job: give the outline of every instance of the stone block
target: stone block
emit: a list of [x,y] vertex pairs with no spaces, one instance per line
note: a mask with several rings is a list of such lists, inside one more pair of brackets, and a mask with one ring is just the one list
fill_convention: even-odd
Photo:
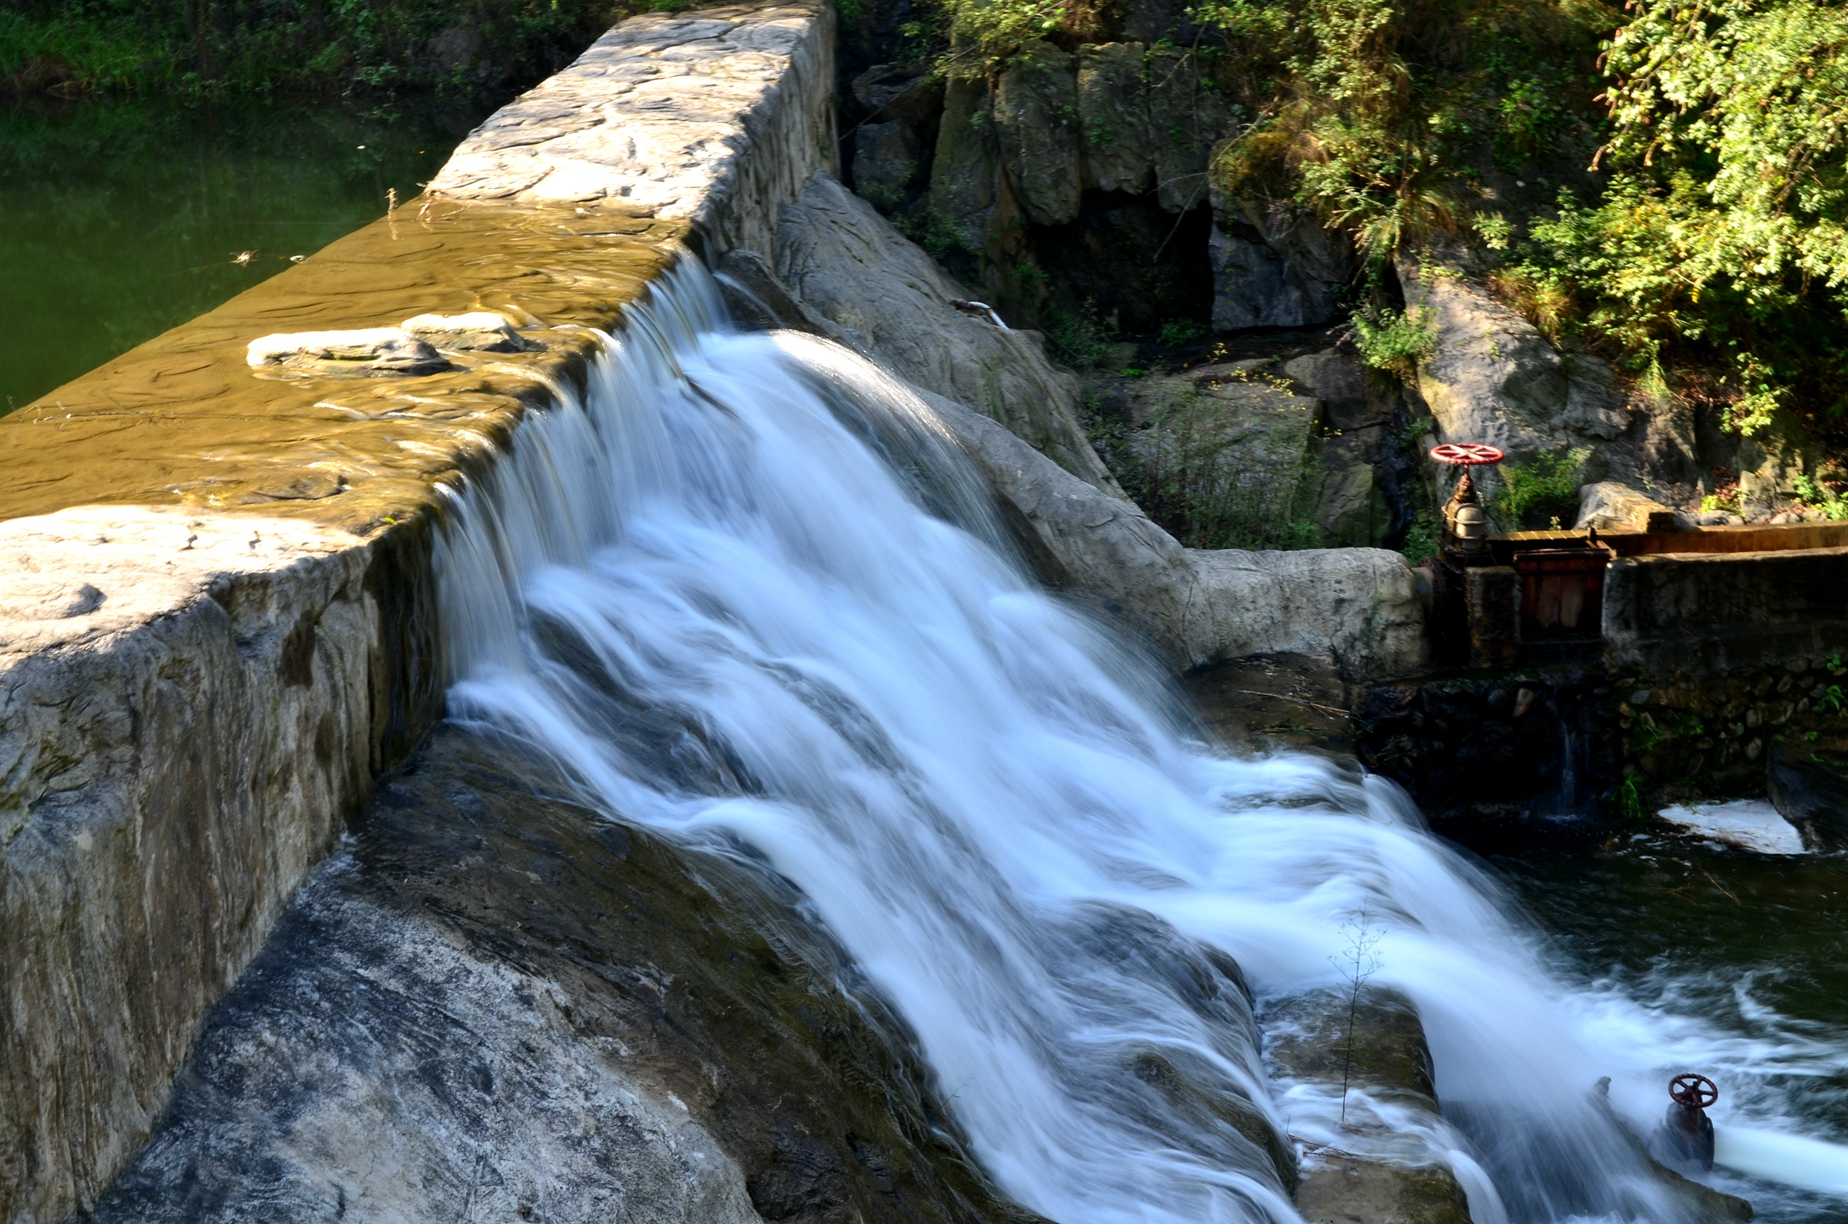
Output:
[[1519,574],[1513,567],[1478,566],[1465,569],[1465,595],[1469,632],[1471,665],[1480,668],[1497,668],[1513,666],[1517,662],[1521,647],[1521,583]]

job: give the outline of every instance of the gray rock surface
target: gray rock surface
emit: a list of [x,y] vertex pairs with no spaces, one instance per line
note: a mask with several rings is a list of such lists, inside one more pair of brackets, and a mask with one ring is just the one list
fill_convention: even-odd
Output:
[[944,82],[925,65],[888,63],[874,66],[854,79],[851,86],[856,99],[868,110],[870,120],[878,122],[904,120],[914,123],[936,122],[944,105]]
[[798,199],[780,209],[776,269],[782,279],[806,305],[834,323],[865,338],[865,353],[907,381],[993,416],[1081,479],[1114,494],[1117,486],[1089,444],[1075,416],[1080,404],[1077,380],[1048,362],[1038,333],[1004,329],[956,310],[951,303],[969,296],[921,250],[897,232],[865,202],[823,173],[806,183]]
[[1568,388],[1566,368],[1558,353],[1530,323],[1447,263],[1402,258],[1397,268],[1409,312],[1422,312],[1434,329],[1435,347],[1418,365],[1417,386],[1435,418],[1439,442],[1481,442],[1501,448],[1511,456],[1522,459],[1563,449],[1567,439],[1553,431],[1551,422],[1565,411]]
[[920,156],[921,150],[910,123],[897,119],[886,122],[863,124],[856,135],[852,167],[856,192],[883,211],[890,211],[921,174]]
[[832,7],[790,4],[756,7],[744,5],[632,17],[606,33],[570,66],[498,111],[465,139],[429,186],[429,194],[450,198],[581,204],[694,223],[716,249],[770,249],[776,202],[792,197],[812,172],[832,167],[830,100],[833,90]]
[[422,375],[442,371],[449,364],[427,340],[399,327],[359,329],[272,334],[251,341],[247,347],[247,364],[253,368],[325,377],[359,376],[366,377]]
[[1289,359],[1279,367],[1279,373],[1294,384],[1304,393],[1321,401],[1327,426],[1337,430],[1355,430],[1384,424],[1391,416],[1384,398],[1370,395],[1366,368],[1355,353],[1347,349],[1331,348]]
[[1081,47],[1076,56],[1076,93],[1080,134],[1083,142],[1082,177],[1085,188],[1141,194],[1151,188],[1155,166],[1150,134],[1144,47],[1139,43],[1112,43]]
[[393,687],[391,659],[432,658],[428,624],[409,617],[418,589],[391,543],[366,544],[298,522],[124,507],[95,507],[0,523],[0,1095],[0,1219],[53,1219],[94,1200],[161,1110],[200,1017],[257,951],[292,888],[327,849],[380,762],[436,717],[438,693]]
[[1214,148],[1232,127],[1228,102],[1201,70],[1200,58],[1190,49],[1164,48],[1150,51],[1147,56],[1149,135],[1159,203],[1170,212],[1181,212],[1209,204],[1210,189],[1207,169]]
[[992,112],[1002,163],[1028,219],[1040,225],[1060,225],[1078,218],[1081,195],[1080,170],[1081,140],[1076,72],[1073,57],[1044,41],[1027,42],[1000,73],[994,89]]
[[1622,437],[1632,425],[1632,416],[1625,396],[1609,363],[1591,354],[1568,353],[1560,355],[1567,379],[1567,391],[1564,411],[1555,423],[1575,436],[1596,442],[1610,442]]
[[1322,1132],[1320,1112],[1340,1109],[1340,1095],[1352,1089],[1349,1105],[1352,1126],[1345,1131],[1336,1123],[1340,1144],[1310,1142],[1295,1203],[1305,1220],[1321,1224],[1471,1224],[1470,1203],[1462,1185],[1451,1169],[1436,1099],[1432,1061],[1416,1008],[1403,994],[1387,989],[1364,987],[1351,1026],[1347,997],[1335,991],[1317,991],[1274,1002],[1265,1009],[1266,1057],[1273,1076],[1287,1085],[1286,1099],[1300,1102],[1306,1129]]
[[1247,201],[1218,202],[1208,246],[1214,274],[1213,327],[1221,331],[1263,327],[1303,327],[1327,324],[1340,316],[1339,294],[1352,274],[1352,255],[1345,237],[1309,218],[1284,211],[1274,212]]
[[1424,658],[1424,620],[1412,572],[1401,555],[1373,548],[1271,552],[1186,550],[1131,502],[1101,492],[1064,471],[1001,426],[953,402],[926,393],[925,397],[1032,537],[1051,567],[1050,581],[1090,598],[1147,637],[1171,665],[1183,669],[1227,659],[1274,653],[1332,654],[1349,675],[1397,674],[1414,669]]
[[1670,508],[1641,492],[1617,482],[1604,481],[1585,485],[1580,488],[1580,511],[1574,526],[1580,529],[1594,527],[1601,532],[1638,532],[1652,530],[1651,517],[1656,516],[1656,530],[1672,525],[1674,513]]
[[969,251],[982,252],[999,204],[1000,156],[993,125],[988,91],[984,81],[952,77],[946,84],[945,101],[930,174],[929,208],[950,222]]
[[171,1107],[151,1141],[90,1217],[102,1224],[229,1224],[233,1221],[626,1221],[642,1224],[862,1221],[866,1224],[1030,1224],[1025,1214],[996,1201],[953,1137],[935,1121],[902,1025],[869,993],[848,993],[857,976],[836,948],[803,920],[794,891],[768,874],[716,855],[686,853],[560,798],[570,785],[533,768],[523,753],[446,726],[375,794],[340,853],[300,890],[262,954],[208,1019]]
[[1308,477],[1313,484],[1311,519],[1322,534],[1322,542],[1331,546],[1368,547],[1384,539],[1392,520],[1392,511],[1377,471],[1378,439],[1367,435],[1380,432],[1375,427],[1354,433],[1320,438],[1313,445],[1313,464]]

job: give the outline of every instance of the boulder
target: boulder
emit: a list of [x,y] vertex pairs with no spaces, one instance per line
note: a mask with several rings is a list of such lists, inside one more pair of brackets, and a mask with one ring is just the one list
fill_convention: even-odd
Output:
[[1183,674],[1179,683],[1202,721],[1224,746],[1243,754],[1264,754],[1281,750],[1317,752],[1351,764],[1354,756],[1353,724],[1349,713],[1346,688],[1332,655],[1282,653],[1221,662]]
[[1781,815],[1801,832],[1805,846],[1813,851],[1834,852],[1848,849],[1848,761],[1838,753],[1824,753],[1777,738],[1771,742],[1768,763],[1768,797]]
[[1195,51],[1173,48],[1151,51],[1147,57],[1149,139],[1160,206],[1174,214],[1209,203],[1208,167],[1215,147],[1231,129],[1231,111],[1227,100],[1199,69],[1200,61]]
[[1610,442],[1623,436],[1632,425],[1632,416],[1615,372],[1607,361],[1590,354],[1567,353],[1560,355],[1567,381],[1567,394],[1563,413],[1553,422],[1556,427],[1593,442]]
[[1280,365],[1280,373],[1303,392],[1322,402],[1325,423],[1332,429],[1344,431],[1382,425],[1391,417],[1391,404],[1383,397],[1370,394],[1366,369],[1356,353],[1344,348],[1331,348],[1289,359]]
[[1021,1224],[1025,1213],[997,1200],[956,1138],[932,1126],[924,1076],[896,1018],[876,996],[855,990],[844,952],[799,910],[800,895],[767,870],[679,848],[558,797],[572,787],[525,755],[446,724],[371,800],[340,855],[304,883],[256,961],[206,1019],[157,1133],[86,1219],[102,1224],[222,1224],[255,1220],[360,1220],[436,1224],[462,1219],[728,1224],[849,1219],[869,1224]]
[[1677,517],[1673,510],[1642,493],[1617,482],[1606,481],[1583,485],[1580,490],[1580,510],[1574,529],[1595,528],[1602,532],[1644,532],[1654,530],[1673,530],[1677,525]]
[[1084,188],[1140,194],[1151,188],[1155,162],[1149,136],[1149,119],[1144,47],[1138,43],[1112,43],[1081,47],[1077,53],[1077,103],[1080,132],[1083,144],[1082,181]]
[[1082,402],[1077,380],[1047,360],[1039,333],[1000,328],[987,318],[964,314],[952,304],[971,295],[867,204],[826,174],[816,174],[804,188],[798,200],[781,208],[775,260],[777,273],[799,299],[828,320],[863,337],[864,352],[912,384],[959,401],[992,416],[1083,481],[1114,495],[1119,488],[1089,443],[1076,416]]
[[1310,519],[1321,533],[1321,542],[1331,546],[1367,547],[1380,543],[1392,525],[1393,511],[1377,476],[1375,457],[1379,444],[1376,427],[1360,431],[1316,439],[1311,450],[1315,461],[1309,476],[1312,486]]
[[755,251],[735,250],[726,253],[719,261],[713,272],[731,318],[747,328],[758,330],[793,329],[823,336],[860,353],[869,348],[864,336],[835,324],[801,302],[777,276],[765,258]]
[[[1275,1078],[1296,1089],[1310,1113],[1341,1108],[1341,1094],[1353,1090],[1356,1121],[1342,1133],[1340,1146],[1309,1142],[1295,1201],[1305,1220],[1314,1222],[1404,1224],[1471,1224],[1470,1204],[1461,1181],[1448,1165],[1457,1155],[1433,1142],[1445,1127],[1438,1113],[1432,1061],[1416,1006],[1396,990],[1363,986],[1353,1008],[1346,993],[1321,989],[1285,999],[1268,1007],[1259,1019],[1266,1036],[1266,1059]],[[1305,1129],[1322,1130],[1321,1119],[1305,1119]],[[1377,1112],[1376,1103],[1395,1107],[1388,1113]],[[1421,1120],[1407,1127],[1406,1116]]]
[[1000,426],[951,401],[926,394],[925,398],[998,494],[1015,525],[1042,561],[1042,575],[1053,584],[1096,600],[1103,609],[1145,637],[1178,670],[1253,655],[1284,653],[1331,654],[1347,676],[1404,674],[1424,662],[1424,614],[1411,568],[1400,554],[1378,549],[1318,549],[1274,552],[1185,549],[1131,502],[1101,492],[1065,472]]
[[851,87],[855,97],[867,110],[871,120],[882,122],[901,120],[916,124],[935,123],[944,105],[945,89],[943,80],[931,72],[928,64],[888,64],[875,65],[853,80]]
[[889,212],[899,204],[920,174],[920,148],[909,123],[901,119],[887,122],[863,124],[856,135],[852,168],[856,192],[883,211]]
[[455,315],[421,314],[406,320],[400,325],[403,330],[437,348],[455,351],[517,352],[543,351],[546,345],[518,334],[511,319],[494,312],[479,311]]
[[1435,418],[1439,442],[1484,442],[1521,458],[1562,450],[1568,441],[1551,423],[1565,412],[1568,390],[1565,362],[1534,326],[1451,265],[1430,258],[1422,262],[1402,256],[1397,267],[1408,313],[1418,312],[1434,330],[1434,344],[1430,353],[1417,364],[1417,386]]
[[1073,57],[1043,40],[1025,43],[998,76],[992,100],[993,123],[1002,159],[1017,198],[1029,219],[1039,225],[1060,225],[1078,218],[1081,196],[1079,174],[1080,140],[1077,86]]
[[952,78],[946,84],[945,101],[931,168],[929,208],[952,224],[967,250],[982,251],[999,202],[997,187],[1000,155],[995,138],[986,85],[980,80]]
[[1218,206],[1208,248],[1214,275],[1213,327],[1220,331],[1265,327],[1304,327],[1328,324],[1341,314],[1339,294],[1352,274],[1352,252],[1345,237],[1308,217],[1266,209],[1246,200]]

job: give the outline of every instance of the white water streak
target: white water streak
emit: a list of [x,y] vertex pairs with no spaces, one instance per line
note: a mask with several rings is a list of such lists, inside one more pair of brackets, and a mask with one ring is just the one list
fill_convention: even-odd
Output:
[[[462,499],[440,570],[454,712],[522,738],[565,765],[591,802],[614,817],[712,846],[744,846],[794,883],[914,1031],[947,1107],[1003,1190],[1061,1224],[1296,1220],[1253,1135],[1295,1123],[1270,1096],[1246,1005],[1206,949],[1230,953],[1263,995],[1331,985],[1345,921],[1364,901],[1388,926],[1379,978],[1417,1001],[1436,1057],[1439,1094],[1462,1127],[1432,1134],[1476,1198],[1478,1217],[1668,1219],[1675,1215],[1585,1094],[1607,1068],[1572,1035],[1570,1010],[1483,876],[1428,835],[1397,788],[1306,757],[1227,761],[1192,743],[1165,683],[1097,626],[1031,586],[997,549],[980,491],[917,402],[856,358],[804,338],[728,335],[702,273],[684,268],[653,296],[593,371],[590,388],[522,427],[513,460]],[[1198,1109],[1160,1086],[1164,1065],[1217,1107]]]

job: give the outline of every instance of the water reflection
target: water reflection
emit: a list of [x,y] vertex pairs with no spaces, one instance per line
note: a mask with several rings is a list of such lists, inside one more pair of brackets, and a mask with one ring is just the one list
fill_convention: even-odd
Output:
[[0,317],[0,414],[20,407],[129,348],[228,299],[384,212],[389,192],[409,200],[490,106],[487,102],[421,103],[362,110],[331,102],[302,105],[264,102],[190,106],[144,99],[104,99],[71,104],[38,103],[0,109]]

